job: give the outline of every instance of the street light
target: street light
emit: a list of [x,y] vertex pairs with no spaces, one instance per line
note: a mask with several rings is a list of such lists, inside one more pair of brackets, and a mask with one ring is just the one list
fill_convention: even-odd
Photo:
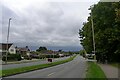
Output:
[[[95,44],[94,31],[94,25],[93,21],[92,10],[93,6],[91,6],[91,17],[92,29],[93,40],[93,44],[94,52],[93,52],[95,55]],[[96,61],[96,54],[94,58]]]
[[8,51],[9,53],[8,47],[9,35],[10,26],[10,22],[12,18],[9,18],[8,26],[8,30],[7,39],[7,46],[6,59],[6,65],[7,63],[7,59]]

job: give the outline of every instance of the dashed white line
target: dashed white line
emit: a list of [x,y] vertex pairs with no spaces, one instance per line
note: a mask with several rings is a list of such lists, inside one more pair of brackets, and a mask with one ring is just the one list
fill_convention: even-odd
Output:
[[51,73],[47,75],[50,76],[54,74],[55,72]]

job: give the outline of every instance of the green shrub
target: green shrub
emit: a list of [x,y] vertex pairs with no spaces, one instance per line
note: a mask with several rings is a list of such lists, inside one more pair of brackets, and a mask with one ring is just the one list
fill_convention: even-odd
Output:
[[59,55],[46,55],[46,58],[59,58]]
[[32,60],[32,57],[27,55],[22,56],[25,58],[23,59]]
[[[7,59],[9,61],[20,61],[21,59],[21,55],[19,54],[8,54]],[[6,56],[3,56],[2,59],[4,61],[6,61]]]

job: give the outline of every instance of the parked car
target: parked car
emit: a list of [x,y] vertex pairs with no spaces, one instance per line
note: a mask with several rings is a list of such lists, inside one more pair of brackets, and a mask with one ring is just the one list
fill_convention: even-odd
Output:
[[50,58],[48,58],[48,62],[52,62],[52,59]]

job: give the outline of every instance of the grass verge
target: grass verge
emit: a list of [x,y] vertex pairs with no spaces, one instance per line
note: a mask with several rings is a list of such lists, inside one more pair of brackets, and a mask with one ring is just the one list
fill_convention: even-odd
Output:
[[44,64],[37,65],[25,67],[18,68],[12,69],[2,70],[2,74],[0,74],[0,76],[4,77],[8,76],[22,73],[31,71],[45,68],[57,65],[65,63],[73,60],[76,56],[75,56],[68,58],[68,59],[55,62]]
[[100,67],[98,67],[100,66],[96,64],[98,63],[92,62],[88,62],[88,68],[86,76],[86,80],[95,80],[96,77],[97,79],[101,80],[99,79],[104,80],[106,77],[104,73]]
[[[8,61],[7,64],[16,64],[27,63],[39,61],[45,60],[43,59],[37,59],[39,60],[35,60],[23,61]],[[1,65],[7,65],[5,63]]]

